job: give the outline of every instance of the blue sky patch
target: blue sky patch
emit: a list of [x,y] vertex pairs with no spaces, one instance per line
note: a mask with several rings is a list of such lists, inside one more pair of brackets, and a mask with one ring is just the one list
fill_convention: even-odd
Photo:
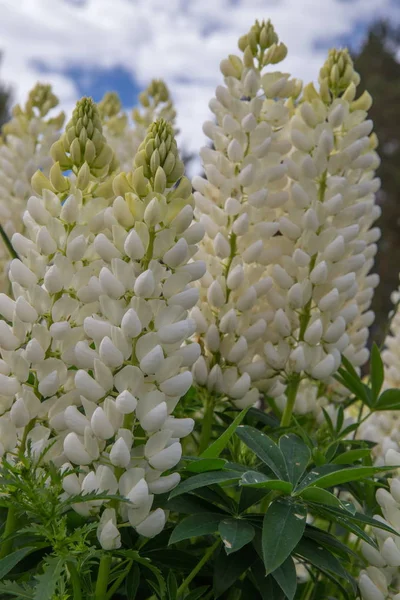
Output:
[[342,47],[346,47],[353,51],[358,50],[364,40],[370,24],[370,20],[360,20],[356,21],[350,31],[337,36],[325,37],[320,37],[314,40],[312,45],[314,50],[326,50],[334,47],[338,48]]
[[[121,66],[116,66],[105,68],[96,66],[92,67],[73,65],[69,65],[59,70],[62,74],[73,80],[77,87],[79,96],[92,96],[95,102],[99,102],[107,91],[113,91],[117,92],[123,105],[129,107],[136,105],[138,96],[144,87],[139,85],[130,72]],[[50,73],[54,71],[45,64],[35,60],[35,66],[41,73]]]

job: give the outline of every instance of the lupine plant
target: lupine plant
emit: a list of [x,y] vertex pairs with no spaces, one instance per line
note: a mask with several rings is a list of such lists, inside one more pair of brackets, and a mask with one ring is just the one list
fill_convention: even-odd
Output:
[[188,181],[175,137],[175,112],[168,89],[160,79],[149,84],[130,120],[116,94],[109,92],[97,106],[91,98],[80,98],[64,129],[62,116],[48,116],[58,102],[49,87],[38,84],[2,131],[0,151],[0,231],[3,239],[0,305],[0,597],[41,600],[330,600],[400,600],[400,374],[398,291],[395,295],[383,349],[367,339],[374,316],[369,307],[379,278],[372,272],[379,229],[373,225],[381,213],[374,196],[379,188],[377,142],[368,113],[372,100],[368,93],[357,94],[359,79],[347,50],[330,50],[314,87],[275,69],[288,53],[270,22],[257,22],[238,42],[240,53],[221,60],[222,81],[209,105],[214,116],[202,126],[211,143],[200,151],[203,175]]

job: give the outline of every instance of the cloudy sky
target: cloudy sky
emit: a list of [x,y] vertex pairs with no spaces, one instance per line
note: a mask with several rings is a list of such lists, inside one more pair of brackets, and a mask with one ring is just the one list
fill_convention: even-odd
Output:
[[289,47],[289,54],[282,68],[307,82],[316,79],[328,49],[334,45],[358,47],[370,23],[381,16],[400,23],[400,0],[12,0],[0,0],[0,48],[3,52],[0,78],[13,86],[15,101],[23,101],[28,91],[38,80],[51,83],[64,109],[69,113],[78,97],[89,94],[99,101],[106,90],[118,91],[126,108],[135,105],[138,92],[146,86],[152,78],[164,78],[172,91],[178,113],[178,124],[182,132],[180,142],[194,152],[205,142],[200,125],[208,116],[208,102],[221,79],[219,61],[235,51],[238,37],[247,32],[255,19],[271,19],[281,40]]

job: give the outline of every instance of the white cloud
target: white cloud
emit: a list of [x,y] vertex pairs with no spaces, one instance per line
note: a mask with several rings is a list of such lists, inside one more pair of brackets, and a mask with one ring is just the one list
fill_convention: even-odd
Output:
[[[17,102],[24,100],[28,91],[38,79],[52,83],[64,109],[70,110],[77,98],[77,87],[73,79],[62,73],[64,69],[73,65],[104,68],[123,67],[144,87],[153,77],[163,77],[171,88],[177,107],[183,142],[188,149],[196,151],[205,140],[200,127],[208,115],[208,102],[221,79],[218,66],[222,58],[236,51],[237,37],[247,32],[255,19],[271,18],[280,37],[289,47],[289,54],[284,64],[284,69],[307,81],[316,79],[326,51],[315,48],[315,42],[350,34],[360,21],[366,23],[380,16],[390,16],[391,20],[400,20],[400,6],[391,0],[189,0],[22,0],[0,0],[0,48],[4,53],[1,75],[3,79],[12,84]],[[38,64],[44,65],[47,71],[44,77]]]

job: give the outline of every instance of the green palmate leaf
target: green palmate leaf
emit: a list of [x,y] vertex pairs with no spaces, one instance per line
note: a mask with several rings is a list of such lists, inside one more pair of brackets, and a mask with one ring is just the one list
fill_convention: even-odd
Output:
[[169,544],[172,544],[189,538],[215,533],[218,529],[218,525],[224,516],[218,513],[200,513],[184,518],[175,528],[170,537]]
[[288,476],[284,457],[278,446],[265,434],[252,427],[240,425],[237,430],[237,434],[242,441],[257,455],[259,459],[267,465],[275,474],[279,479],[287,480]]
[[355,449],[347,451],[337,456],[332,460],[332,464],[345,465],[351,465],[356,461],[371,455],[371,450],[368,448],[361,448],[359,449]]
[[355,558],[357,562],[361,562],[359,556],[349,546],[344,544],[333,535],[327,532],[310,525],[307,525],[304,533],[304,537],[310,538],[319,544],[324,546],[331,550],[345,560],[347,560],[350,555]]
[[303,489],[307,487],[314,486],[325,488],[332,487],[346,483],[359,480],[366,479],[378,473],[392,470],[394,467],[386,467],[355,466],[357,467],[344,468],[328,474],[316,475],[316,470],[305,477],[296,493],[298,495],[300,487]]
[[333,573],[335,575],[345,579],[351,583],[355,593],[356,585],[350,574],[345,569],[337,558],[325,548],[314,541],[308,538],[303,537],[298,544],[295,551],[296,554],[302,557],[319,569]]
[[36,549],[35,547],[25,547],[20,549],[13,552],[4,558],[0,560],[0,579],[3,579],[21,560]]
[[240,577],[257,559],[257,555],[254,549],[251,547],[246,547],[228,556],[222,548],[216,559],[214,568],[213,587],[215,599],[219,597],[235,583]]
[[[299,494],[301,490],[310,485],[312,481],[316,480],[323,475],[335,473],[344,469],[345,467],[341,465],[327,464],[318,465],[308,472],[298,484],[295,490],[295,495]],[[314,451],[314,460],[316,460],[316,454]]]
[[369,544],[378,549],[378,547],[376,543],[355,521],[351,520],[352,516],[348,515],[341,516],[337,515],[333,516],[327,509],[328,508],[321,505],[313,507],[313,513],[320,516],[325,519],[329,521],[333,521],[343,528],[352,533]]
[[202,458],[217,458],[226,447],[229,441],[234,434],[238,427],[240,425],[249,409],[248,407],[240,412],[234,420],[219,438],[212,443],[200,456]]
[[378,347],[374,341],[371,352],[370,371],[370,376],[372,393],[374,404],[375,404],[383,384],[384,378],[384,367]]
[[348,520],[354,523],[358,523],[362,525],[369,525],[373,527],[387,531],[394,535],[398,536],[398,532],[388,525],[374,518],[364,514],[357,512],[352,513],[338,509],[332,506],[323,506],[324,512],[335,516],[342,519]]
[[35,589],[34,600],[52,600],[54,596],[59,579],[64,567],[62,559],[54,557],[47,560],[42,574],[36,576],[37,583]]
[[193,514],[216,512],[221,512],[221,518],[227,513],[218,506],[194,495],[189,494],[185,494],[171,499],[166,504],[166,508],[175,512],[192,515]]
[[282,565],[271,574],[285,594],[286,598],[289,600],[293,600],[296,593],[297,587],[297,578],[295,566],[293,559],[289,556],[282,564]]
[[[211,486],[207,487],[202,487],[195,490],[195,494],[201,498],[213,504],[213,505],[220,506],[221,510],[231,513],[235,511],[236,507],[236,501],[232,498],[228,496],[225,492],[222,487],[216,486]],[[229,480],[231,481],[236,482],[233,480]],[[229,488],[229,481],[228,484]]]
[[240,472],[225,470],[220,471],[214,471],[194,476],[184,481],[172,490],[169,497],[172,498],[191,491],[214,484],[220,484],[241,479],[242,473]]
[[226,464],[226,460],[217,458],[215,459],[209,459],[207,458],[205,459],[196,460],[192,462],[187,466],[186,470],[191,472],[200,473],[212,471],[217,471],[223,469]]
[[239,506],[239,513],[243,513],[245,511],[250,507],[259,502],[265,497],[265,490],[260,489],[251,487],[244,487],[242,486],[240,495]]
[[246,471],[242,476],[241,480],[239,481],[239,485],[243,486],[256,488],[261,489],[282,491],[286,494],[290,494],[293,488],[293,486],[290,482],[277,479],[272,479],[263,474],[256,471]]
[[279,420],[273,415],[269,414],[262,410],[252,407],[251,407],[248,412],[249,417],[254,417],[258,421],[272,428],[279,428],[280,424]]
[[230,518],[222,520],[219,524],[218,530],[221,536],[227,555],[231,554],[237,551],[250,542],[251,542],[254,537],[255,533],[254,527],[249,523],[241,519]]
[[298,436],[291,434],[281,436],[279,441],[279,445],[284,457],[290,482],[294,485],[296,485],[306,468],[311,457],[311,453],[310,450],[302,440]]
[[341,509],[346,510],[346,506],[333,494],[325,489],[320,488],[316,487],[310,487],[304,489],[299,495],[307,502],[316,503],[335,507]]
[[264,565],[266,570],[266,574],[273,572],[284,562],[291,553],[301,538],[305,529],[307,512],[304,506],[299,504],[291,503],[279,499],[271,503],[264,516],[262,535],[262,546]]
[[378,399],[378,400],[374,406],[374,410],[399,410],[400,406],[400,389],[388,389],[383,392]]

